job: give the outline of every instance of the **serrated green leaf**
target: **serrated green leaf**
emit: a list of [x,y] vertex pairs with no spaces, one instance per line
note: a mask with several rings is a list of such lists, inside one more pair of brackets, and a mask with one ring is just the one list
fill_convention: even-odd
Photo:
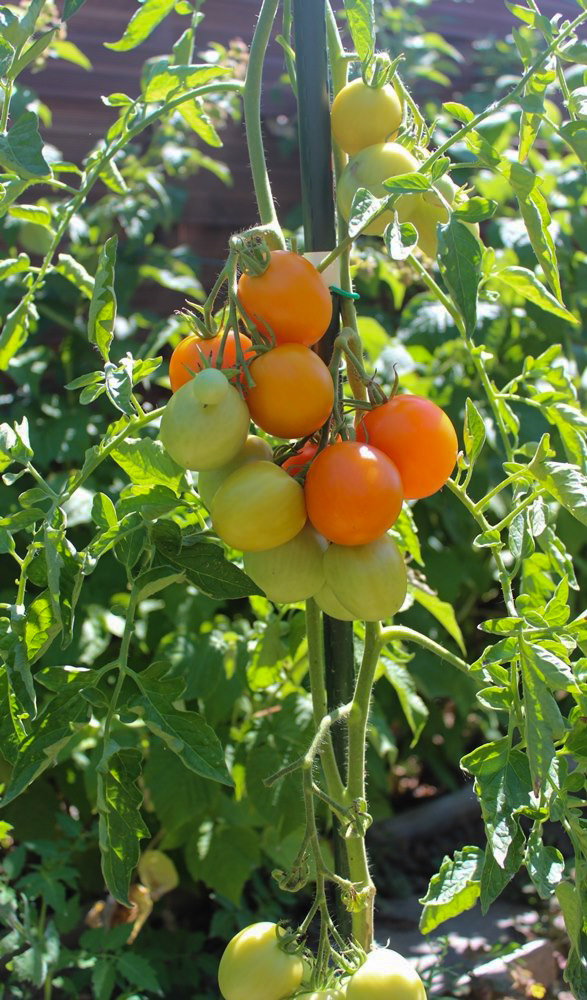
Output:
[[167,60],[159,60],[148,68],[143,80],[143,98],[147,103],[151,103],[163,101],[176,92],[178,97],[185,92],[185,100],[193,101],[193,97],[189,97],[187,92],[210,81],[224,77],[230,74],[230,70],[220,65],[200,64],[184,66],[170,65]]
[[468,335],[473,335],[477,325],[477,307],[479,283],[481,278],[482,248],[478,240],[466,226],[458,222],[457,217],[451,217],[449,223],[438,227],[438,260],[441,273],[453,301],[462,315]]
[[6,77],[13,61],[15,50],[11,43],[0,35],[0,77]]
[[535,255],[557,300],[561,301],[562,297],[555,245],[549,229],[551,218],[547,202],[539,186],[539,179],[529,170],[520,164],[512,163],[509,172],[509,178],[518,202]]
[[373,0],[344,0],[344,4],[348,25],[354,46],[361,62],[365,63],[373,54],[375,50],[375,17]]
[[416,745],[429,716],[428,709],[418,694],[414,680],[407,668],[396,662],[389,656],[385,654],[383,663],[385,676],[394,689],[413,735],[411,746]]
[[436,594],[432,594],[417,587],[410,587],[409,592],[413,596],[414,600],[427,610],[443,627],[459,647],[466,656],[466,650],[463,636],[457,621],[453,607],[448,603],[440,599]]
[[182,546],[179,528],[171,522],[160,522],[154,526],[153,539],[158,550],[165,559],[184,569],[189,580],[204,593],[212,597],[234,599],[255,594],[263,593],[243,571],[227,560],[221,547],[210,542],[200,542],[187,546]]
[[574,325],[578,324],[579,320],[562,305],[552,293],[548,291],[531,270],[516,266],[509,266],[492,274],[492,279],[502,282],[514,290],[525,299],[532,302],[546,311],[554,314]]
[[9,171],[17,174],[20,179],[36,179],[46,177],[51,174],[51,169],[43,156],[43,144],[39,133],[37,115],[31,111],[27,111],[20,116],[10,130],[4,134],[0,134],[0,164]]
[[104,754],[97,770],[97,805],[99,817],[99,841],[104,879],[111,895],[123,905],[130,906],[128,895],[130,879],[137,865],[140,854],[139,842],[150,834],[142,818],[140,811],[143,795],[137,784],[142,771],[142,753],[134,748],[121,748],[113,740],[104,750]]
[[142,5],[133,15],[121,39],[113,43],[104,43],[106,47],[115,51],[128,51],[138,46],[147,39],[156,27],[170,14],[174,7],[175,0],[145,0]]
[[470,464],[474,464],[482,450],[486,439],[486,434],[485,421],[470,398],[467,398],[464,428],[464,440],[466,456]]
[[128,438],[111,451],[111,456],[114,460],[127,474],[134,483],[141,486],[153,486],[160,485],[168,487],[178,494],[185,479],[185,471],[173,461],[164,448],[160,441],[148,438],[138,439]]
[[549,899],[556,890],[564,875],[565,869],[565,861],[560,851],[553,847],[544,845],[541,838],[540,828],[535,828],[528,841],[525,859],[526,868],[541,899]]
[[471,109],[461,103],[455,102],[447,102],[443,104],[443,108],[453,117],[463,124],[467,124],[472,121],[475,116]]
[[86,0],[65,0],[63,13],[62,18],[63,22],[67,20],[72,16],[85,4]]
[[118,242],[117,237],[113,236],[106,241],[100,254],[94,285],[88,320],[88,338],[91,344],[96,344],[105,362],[109,360],[109,348],[112,341],[117,308],[114,284],[116,255]]
[[431,879],[426,896],[419,901],[423,906],[420,922],[420,929],[423,934],[429,933],[445,921],[472,908],[479,898],[481,870],[484,856],[479,847],[466,847],[461,851],[456,851],[453,858],[445,856],[438,874]]
[[95,284],[94,279],[81,264],[68,254],[59,254],[56,265],[55,263],[52,269],[66,278],[86,297],[91,299],[93,294]]
[[480,898],[482,913],[486,914],[492,904],[516,875],[522,865],[524,856],[525,838],[518,824],[517,829],[506,856],[502,864],[497,863],[489,845],[487,847],[481,875]]
[[461,759],[461,767],[474,775],[487,835],[496,863],[501,866],[505,864],[511,844],[518,831],[517,815],[532,808],[535,803],[527,755],[520,750],[512,749],[508,737],[481,746]]
[[0,338],[0,370],[6,370],[10,362],[27,340],[29,333],[31,321],[36,320],[38,315],[35,304],[25,297],[6,317]]

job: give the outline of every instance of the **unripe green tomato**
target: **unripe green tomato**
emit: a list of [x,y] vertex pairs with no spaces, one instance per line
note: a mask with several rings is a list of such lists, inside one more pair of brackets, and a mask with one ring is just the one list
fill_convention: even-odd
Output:
[[153,898],[157,899],[178,886],[179,878],[174,862],[164,853],[158,850],[148,850],[141,855],[138,865],[138,871],[142,882],[150,891]]
[[375,540],[362,546],[351,546],[331,545],[324,556],[324,567],[327,585],[341,605],[357,619],[368,621],[380,621],[391,617],[402,607],[407,591],[407,573],[403,556],[394,541],[386,534]]
[[[432,259],[436,258],[438,250],[438,241],[437,226],[449,222],[449,212],[441,199],[435,191],[430,190],[420,195],[406,195],[399,199],[397,205],[398,216],[401,222],[411,222],[415,227],[418,233],[418,245],[422,252]],[[457,192],[457,187],[447,174],[434,182],[434,187],[439,190],[445,201],[452,206]],[[479,225],[465,222],[464,223],[479,239]]]
[[307,996],[304,996],[304,1000],[345,1000],[345,993],[337,989],[328,989],[330,990],[325,990],[314,992]]
[[361,967],[351,978],[347,987],[347,1000],[426,1000],[426,993],[422,982],[417,972],[403,956],[388,949],[379,949],[370,953]]
[[198,492],[202,500],[209,509],[214,496],[223,481],[235,470],[245,464],[255,461],[272,461],[273,453],[270,445],[263,439],[255,435],[249,435],[242,448],[230,462],[216,469],[202,471],[198,475]]
[[371,145],[383,142],[398,131],[402,118],[402,109],[400,101],[392,85],[388,83],[379,89],[365,84],[360,77],[349,83],[340,90],[333,103],[331,111],[331,122],[333,134],[340,147],[347,153],[352,155]]
[[24,222],[19,226],[17,236],[20,246],[28,253],[43,256],[48,252],[52,244],[54,236],[53,231],[42,225],[31,222]]
[[303,488],[284,470],[271,462],[259,461],[246,464],[229,475],[216,492],[211,505],[211,514],[213,526],[219,537],[229,545],[245,552],[253,552],[271,549],[284,544],[296,536],[302,529],[306,521],[306,512]]
[[276,603],[292,603],[312,597],[324,584],[325,580],[323,561],[323,553],[327,546],[326,541],[316,533],[310,524],[306,523],[301,532],[289,541],[278,547],[262,551],[244,553],[244,567],[246,572],[257,585],[262,588],[269,599]]
[[224,399],[230,384],[223,372],[215,368],[209,368],[203,370],[195,377],[193,390],[194,395],[198,402],[203,406],[216,406]]
[[321,610],[332,618],[342,621],[354,621],[357,617],[342,605],[328,584],[324,584],[324,586],[314,595],[314,599]]
[[218,974],[218,981],[223,1000],[284,1000],[295,992],[301,984],[303,972],[302,959],[297,955],[285,952],[279,947],[276,924],[269,922],[260,922],[249,926],[238,933],[228,944],[221,958]]
[[203,405],[198,398],[196,385],[203,372],[197,378],[193,378],[174,393],[166,404],[161,421],[160,438],[171,457],[184,469],[203,470],[221,467],[234,458],[246,440],[250,419],[248,408],[235,388],[229,384],[217,405]]
[[[413,155],[400,144],[393,142],[370,145],[350,158],[339,179],[337,191],[338,207],[344,219],[349,220],[354,196],[359,188],[366,188],[375,196],[379,198],[390,196],[390,191],[384,187],[383,182],[393,176],[417,171],[419,164]],[[388,210],[367,226],[362,232],[369,235],[382,235],[387,225],[394,221],[394,213]],[[398,207],[402,200],[398,198]]]

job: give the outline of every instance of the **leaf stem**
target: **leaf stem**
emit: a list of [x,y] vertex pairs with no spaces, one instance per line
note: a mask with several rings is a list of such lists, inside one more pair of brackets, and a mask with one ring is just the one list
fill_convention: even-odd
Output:
[[[324,646],[321,613],[315,601],[311,598],[306,601],[306,623],[310,682],[315,726],[317,731],[323,719],[328,713],[327,695],[325,677]],[[320,750],[320,757],[329,795],[339,801],[344,801],[344,787],[336,759],[331,735],[329,730],[323,739]]]
[[381,641],[384,646],[394,641],[415,643],[447,662],[466,675],[470,677],[470,668],[466,661],[454,654],[438,643],[418,631],[402,626],[390,626],[383,629],[381,633]]

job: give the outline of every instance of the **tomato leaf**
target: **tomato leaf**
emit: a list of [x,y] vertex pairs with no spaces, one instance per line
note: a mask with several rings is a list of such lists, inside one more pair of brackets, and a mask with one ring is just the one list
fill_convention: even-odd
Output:
[[157,548],[165,559],[186,570],[187,578],[204,593],[211,597],[232,599],[264,593],[243,571],[227,560],[221,547],[211,542],[200,542],[187,546],[182,546],[179,527],[172,522],[160,522],[153,527],[153,539]]
[[140,814],[143,795],[137,784],[141,774],[142,753],[134,748],[121,748],[113,739],[104,747],[104,753],[97,769],[97,806],[99,818],[99,844],[102,861],[102,870],[107,887],[112,896],[124,905],[130,906],[128,895],[131,876],[138,862],[140,854],[139,842],[150,834]]
[[0,134],[0,164],[9,171],[15,173],[22,179],[35,179],[50,176],[51,170],[43,155],[43,145],[38,128],[38,119],[35,113],[27,111],[19,117],[17,121],[7,133]]
[[420,901],[423,906],[420,922],[420,929],[423,934],[429,933],[445,921],[473,907],[479,898],[480,890],[481,869],[484,858],[483,851],[478,847],[467,846],[461,851],[456,851],[453,859],[446,856],[437,875],[431,879],[426,895]]
[[468,228],[459,222],[457,218],[452,216],[448,224],[438,226],[438,257],[440,270],[453,301],[463,316],[466,332],[470,337],[477,327],[477,314],[478,292],[481,276],[482,248],[478,240]]
[[432,594],[417,587],[410,587],[409,591],[415,601],[427,610],[445,629],[458,646],[462,652],[466,655],[466,650],[463,636],[457,621],[453,607],[447,602],[441,600],[436,594]]
[[39,317],[34,303],[25,298],[10,312],[6,318],[0,337],[0,370],[6,370],[10,362],[27,340],[31,321]]
[[175,5],[175,0],[145,0],[142,5],[133,15],[120,41],[109,43],[104,43],[105,47],[117,51],[128,51],[137,47],[148,38],[153,31],[171,12]]
[[502,282],[514,290],[525,299],[532,302],[546,311],[554,314],[574,325],[578,325],[579,320],[562,305],[557,298],[548,291],[531,270],[517,266],[509,266],[495,272],[491,275],[492,279]]
[[464,428],[464,435],[465,452],[470,464],[474,464],[480,453],[485,443],[486,437],[485,421],[470,398],[466,399],[466,410]]
[[388,225],[384,232],[384,242],[389,255],[392,260],[405,260],[413,251],[416,248],[418,240],[418,233],[415,227],[411,222],[400,224],[397,215],[393,222]]
[[117,309],[116,297],[114,289],[115,266],[117,247],[117,236],[113,236],[106,241],[100,254],[89,313],[88,324],[88,338],[91,344],[96,344],[105,362],[109,360],[109,348],[112,341]]
[[355,48],[361,62],[365,63],[371,58],[375,50],[375,17],[373,0],[344,0],[344,4],[348,25]]
[[168,454],[160,441],[148,438],[138,439],[128,438],[116,447],[111,453],[112,457],[128,475],[135,484],[142,486],[152,486],[161,485],[170,488],[177,494],[185,483],[185,471],[178,466]]

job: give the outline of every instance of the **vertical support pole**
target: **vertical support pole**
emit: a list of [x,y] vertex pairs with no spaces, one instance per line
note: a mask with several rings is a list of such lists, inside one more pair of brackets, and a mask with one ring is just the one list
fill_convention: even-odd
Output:
[[[306,250],[328,251],[334,247],[336,239],[335,212],[333,185],[326,28],[326,0],[293,0],[298,98],[299,135],[304,234]],[[324,615],[324,637],[327,685],[329,710],[352,700],[354,682],[353,623],[340,622]],[[346,780],[346,738],[343,727],[338,726],[333,733],[334,748],[342,776]],[[335,829],[334,846],[337,872],[343,876],[348,874],[348,862],[343,840]],[[332,325],[319,346],[319,354],[328,361],[339,325],[338,307]],[[348,913],[342,906],[338,908],[337,917],[341,933],[350,934],[351,921]]]

